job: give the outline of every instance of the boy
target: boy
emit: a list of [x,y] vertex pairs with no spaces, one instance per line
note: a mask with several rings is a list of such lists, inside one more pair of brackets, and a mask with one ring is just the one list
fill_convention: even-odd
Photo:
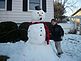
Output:
[[60,56],[62,53],[63,55],[63,52],[61,48],[61,44],[62,38],[64,35],[64,31],[60,25],[59,26],[56,19],[52,19],[51,21],[52,27],[52,38],[55,42],[55,46],[57,51],[57,56],[61,57]]

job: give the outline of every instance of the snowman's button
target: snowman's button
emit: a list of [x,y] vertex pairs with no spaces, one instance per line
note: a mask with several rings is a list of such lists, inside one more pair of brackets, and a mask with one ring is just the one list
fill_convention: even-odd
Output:
[[42,34],[39,35],[42,36]]
[[41,30],[40,30],[41,32],[43,31]]
[[42,27],[39,28],[42,29]]

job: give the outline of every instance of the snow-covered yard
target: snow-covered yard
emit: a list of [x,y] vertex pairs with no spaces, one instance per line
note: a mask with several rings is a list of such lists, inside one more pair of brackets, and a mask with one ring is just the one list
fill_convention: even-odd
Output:
[[[65,34],[63,38],[62,45],[62,49],[63,47],[64,54],[62,54],[62,55],[59,59],[58,57],[58,61],[81,61],[81,35],[69,34]],[[7,60],[10,61],[30,61],[28,60],[26,55],[29,54],[31,54],[26,52],[28,49],[26,48],[27,46],[27,41],[26,43],[22,41],[19,42],[13,43],[3,43],[5,44],[1,43],[0,44],[0,55],[6,55],[10,57],[11,58]],[[54,50],[54,54],[56,54],[55,45],[54,47],[54,43],[51,39],[50,47]],[[40,49],[39,52],[40,54]],[[42,61],[42,59],[40,60]],[[30,48],[30,47],[29,46],[29,48]],[[56,58],[55,57],[55,59],[56,59]]]
[[[63,38],[62,44],[62,48],[64,52],[64,53],[59,60],[62,61],[81,61],[81,35],[69,34],[65,34],[65,36]],[[55,48],[54,45],[52,45],[54,48]],[[53,43],[53,41],[51,42]],[[54,50],[55,50],[56,49],[54,49]]]

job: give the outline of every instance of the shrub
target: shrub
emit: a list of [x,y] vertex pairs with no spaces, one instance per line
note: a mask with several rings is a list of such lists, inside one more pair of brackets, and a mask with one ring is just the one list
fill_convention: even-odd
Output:
[[19,34],[20,40],[22,40],[26,42],[28,39],[28,35],[27,37],[28,32],[27,34],[28,30],[30,24],[31,26],[31,22],[24,22],[20,24],[19,29]]
[[1,22],[0,25],[0,43],[11,42],[15,42],[20,40],[18,40],[19,38],[19,34],[18,30],[19,32],[17,24],[13,22],[9,21],[5,21],[7,22]]

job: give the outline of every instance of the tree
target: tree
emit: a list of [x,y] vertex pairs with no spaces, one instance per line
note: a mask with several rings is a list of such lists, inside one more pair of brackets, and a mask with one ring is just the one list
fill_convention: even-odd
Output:
[[65,9],[68,8],[72,11],[73,11],[73,8],[76,8],[76,3],[79,1],[73,0],[60,0],[60,3],[63,5]]
[[72,0],[68,1],[70,0],[57,0],[59,1],[55,1],[54,4],[54,18],[61,19],[65,18],[66,16],[63,15],[67,12],[66,9],[68,8],[72,11],[74,10],[72,9],[77,7],[74,5],[78,2],[77,1],[75,2]]
[[58,18],[62,19],[63,14],[65,13],[65,9],[63,5],[60,3],[59,2],[55,2],[54,5],[54,18],[60,19]]

